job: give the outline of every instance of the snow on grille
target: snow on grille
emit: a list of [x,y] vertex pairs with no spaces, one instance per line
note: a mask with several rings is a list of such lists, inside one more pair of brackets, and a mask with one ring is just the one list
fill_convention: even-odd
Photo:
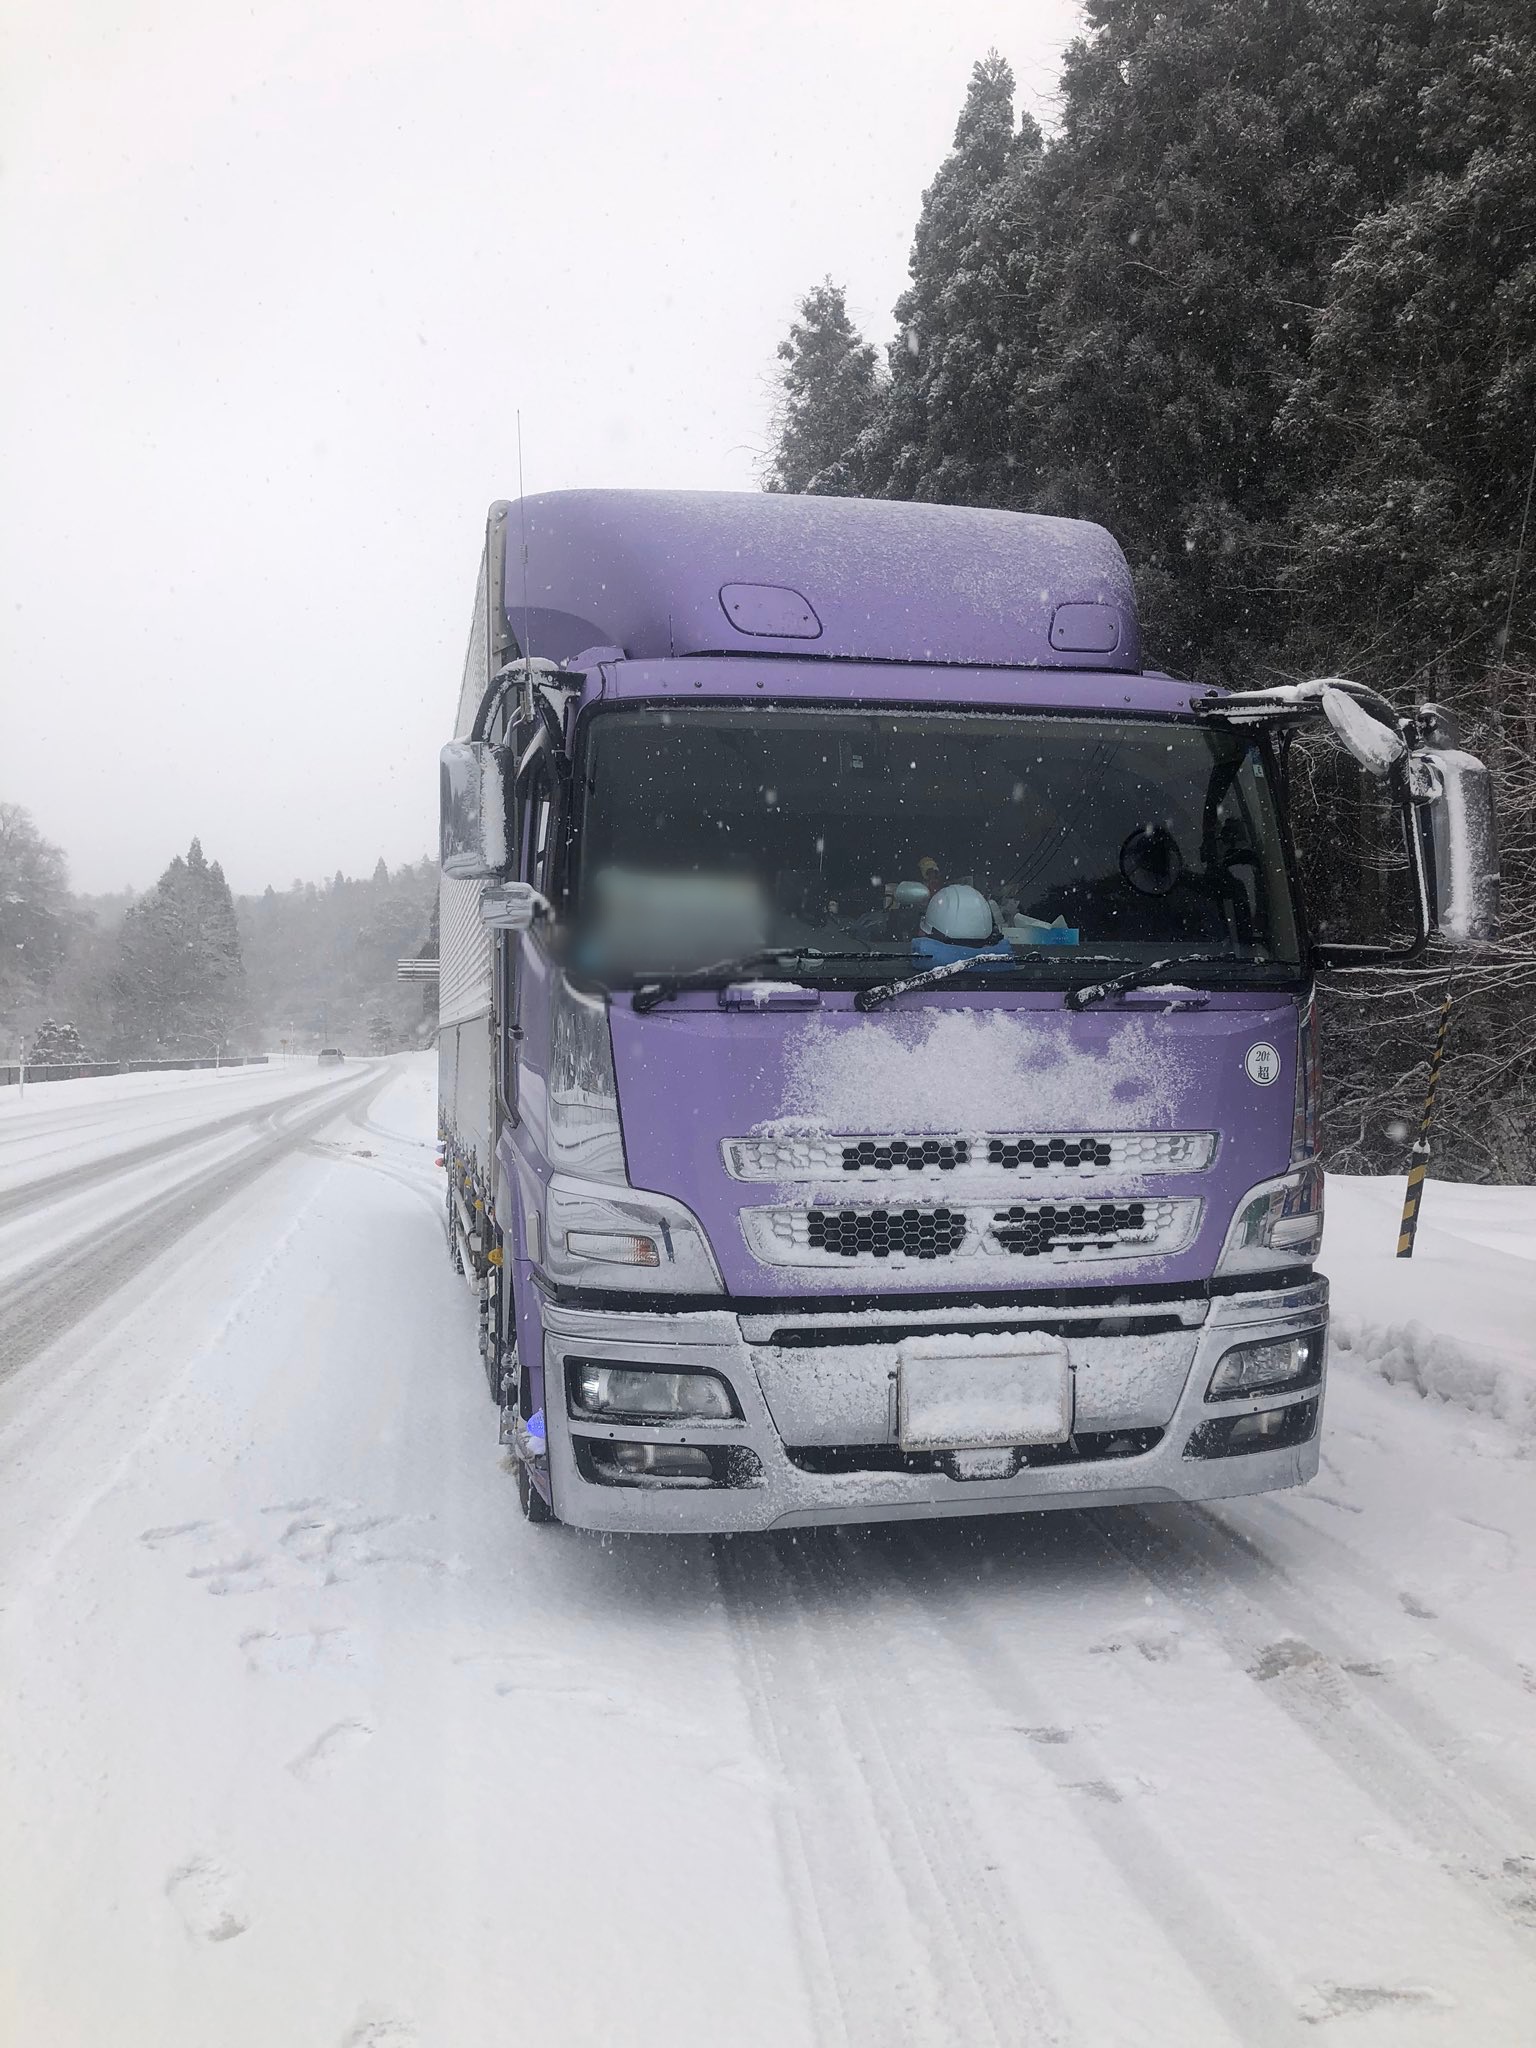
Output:
[[1039,1258],[1064,1249],[1078,1256],[1096,1253],[1105,1255],[1128,1248],[1168,1249],[1183,1205],[1170,1201],[1110,1201],[1021,1203],[993,1212],[989,1236],[994,1244],[1013,1257]]
[[819,1206],[803,1210],[766,1208],[742,1211],[742,1228],[753,1254],[768,1265],[804,1266],[922,1262],[1032,1259],[1063,1263],[1094,1259],[1165,1256],[1183,1249],[1194,1235],[1202,1205],[1197,1199],[1112,1199],[1103,1201],[1018,1203],[1008,1206]]
[[1204,1170],[1214,1157],[1216,1141],[1212,1132],[1133,1131],[971,1135],[767,1135],[726,1140],[722,1149],[728,1173],[743,1181],[778,1181],[851,1177],[887,1180],[905,1175],[1093,1175],[1103,1171],[1142,1173]]

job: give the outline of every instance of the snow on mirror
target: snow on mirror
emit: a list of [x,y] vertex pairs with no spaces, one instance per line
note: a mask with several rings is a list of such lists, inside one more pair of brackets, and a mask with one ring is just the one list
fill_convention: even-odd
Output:
[[444,875],[459,880],[496,879],[505,873],[511,861],[511,837],[506,790],[506,750],[479,741],[452,741],[440,753],[440,861]]
[[1489,773],[1483,761],[1455,747],[1433,747],[1420,750],[1414,760],[1429,766],[1438,786],[1429,807],[1436,917],[1439,938],[1450,944],[1477,945],[1495,937],[1500,897],[1500,873],[1496,823]]
[[1406,744],[1400,736],[1365,709],[1352,694],[1331,682],[1324,684],[1321,701],[1325,716],[1344,747],[1364,769],[1384,776],[1407,753]]

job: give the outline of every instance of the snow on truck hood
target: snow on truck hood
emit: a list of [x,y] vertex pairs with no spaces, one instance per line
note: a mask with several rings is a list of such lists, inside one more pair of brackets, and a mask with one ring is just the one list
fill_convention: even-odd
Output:
[[[1198,1012],[1132,1012],[1111,1007],[1069,1016],[1056,998],[976,993],[962,1009],[917,1001],[873,1017],[855,1011],[847,994],[825,995],[817,1012],[723,1011],[710,991],[639,1016],[622,996],[611,1005],[613,1047],[629,1174],[633,1185],[676,1196],[701,1217],[730,1293],[749,1296],[1051,1287],[1203,1279],[1211,1274],[1237,1201],[1255,1182],[1286,1170],[1290,1153],[1296,1043],[1295,999],[1264,993],[1216,992]],[[812,1209],[892,1207],[995,1209],[1064,1197],[1071,1202],[1200,1202],[1198,1221],[1176,1249],[1087,1259],[983,1251],[973,1230],[964,1250],[931,1257],[760,1257],[762,1212],[803,1219]],[[988,1168],[985,1141],[1025,1134],[1212,1132],[1217,1140],[1209,1163],[1182,1170],[1146,1166],[1147,1147],[1118,1147],[1114,1164],[1031,1173]],[[845,1173],[839,1147],[793,1142],[839,1137],[967,1139],[962,1171]],[[795,1165],[787,1178],[736,1178],[722,1153],[728,1140],[780,1140]],[[1271,1047],[1274,1057],[1248,1058],[1254,1046]]]

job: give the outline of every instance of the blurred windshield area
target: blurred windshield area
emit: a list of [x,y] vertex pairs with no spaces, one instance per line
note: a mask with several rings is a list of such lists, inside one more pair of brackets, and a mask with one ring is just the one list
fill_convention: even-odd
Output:
[[795,966],[794,973],[858,981],[915,939],[932,896],[951,884],[968,884],[988,900],[998,944],[1059,976],[1075,952],[1111,953],[1134,963],[1189,951],[1253,969],[1295,968],[1300,954],[1270,784],[1256,740],[1232,731],[1147,719],[757,705],[601,710],[588,723],[577,762],[570,877],[578,966],[606,979],[702,965],[781,945],[855,957]]

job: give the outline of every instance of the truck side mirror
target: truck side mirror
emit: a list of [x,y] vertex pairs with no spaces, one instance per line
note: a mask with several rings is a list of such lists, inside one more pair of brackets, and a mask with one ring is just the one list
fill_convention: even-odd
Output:
[[483,741],[451,741],[440,752],[440,861],[443,875],[460,880],[500,880],[512,865],[516,852],[507,784],[509,761],[507,750]]
[[1475,945],[1495,937],[1499,905],[1500,879],[1496,824],[1490,777],[1484,763],[1455,746],[1430,746],[1415,750],[1411,763],[1433,791],[1421,814],[1432,855],[1433,897],[1437,934],[1447,945]]

